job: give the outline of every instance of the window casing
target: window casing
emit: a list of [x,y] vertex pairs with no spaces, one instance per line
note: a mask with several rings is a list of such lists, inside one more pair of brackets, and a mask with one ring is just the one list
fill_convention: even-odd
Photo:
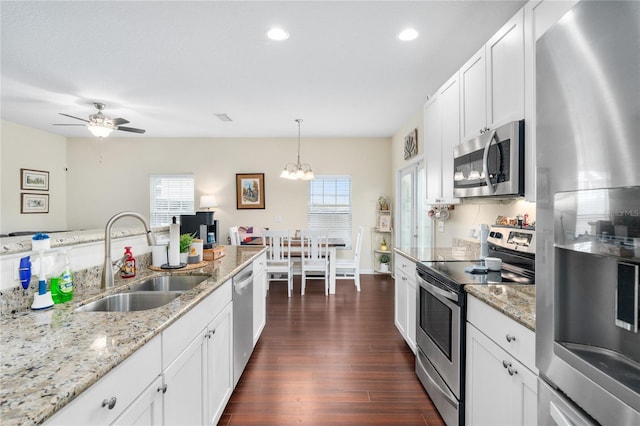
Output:
[[172,221],[172,217],[175,216],[179,219],[179,215],[191,215],[195,214],[194,189],[194,174],[173,174],[171,175],[151,175],[150,180],[150,200],[151,226],[155,227],[169,225]]
[[351,249],[352,237],[351,176],[341,176],[317,175],[314,180],[309,181],[308,192],[308,201],[307,220],[308,228],[312,230],[328,230],[328,238],[339,238],[345,241],[346,245],[345,249]]

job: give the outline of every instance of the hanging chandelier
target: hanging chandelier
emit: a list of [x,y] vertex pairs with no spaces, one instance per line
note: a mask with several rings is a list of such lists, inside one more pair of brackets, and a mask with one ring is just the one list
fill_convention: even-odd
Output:
[[300,125],[303,120],[301,119],[296,119],[298,126],[298,144],[297,163],[288,163],[285,167],[280,176],[281,178],[285,178],[293,180],[311,180],[315,177],[310,165],[307,163],[300,163]]

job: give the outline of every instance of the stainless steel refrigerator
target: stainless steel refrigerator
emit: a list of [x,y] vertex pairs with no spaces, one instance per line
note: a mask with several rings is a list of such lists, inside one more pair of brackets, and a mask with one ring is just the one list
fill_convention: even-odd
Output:
[[536,363],[540,373],[538,384],[538,424],[575,424],[640,425],[640,336],[639,332],[640,210],[640,2],[581,1],[538,40],[536,48],[537,178],[536,333]]

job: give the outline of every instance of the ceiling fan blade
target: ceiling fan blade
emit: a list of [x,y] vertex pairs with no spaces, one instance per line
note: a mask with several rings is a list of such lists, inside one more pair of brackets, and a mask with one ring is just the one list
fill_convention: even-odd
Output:
[[88,120],[81,118],[66,114],[62,113],[58,113],[61,115],[65,116],[79,120],[89,123],[89,120]]
[[115,126],[118,126],[122,124],[126,124],[130,122],[129,121],[125,119],[121,118],[116,118],[112,120],[112,121]]
[[115,128],[117,129],[116,130],[126,131],[129,132],[138,133],[142,134],[145,133],[145,130],[136,128],[119,126]]
[[81,126],[86,127],[86,125],[84,124],[65,124],[55,123],[52,125],[57,126]]

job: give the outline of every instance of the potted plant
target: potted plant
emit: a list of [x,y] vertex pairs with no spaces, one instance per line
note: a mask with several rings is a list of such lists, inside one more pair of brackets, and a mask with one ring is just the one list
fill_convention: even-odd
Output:
[[187,263],[189,252],[189,248],[194,240],[194,235],[190,234],[181,234],[179,242],[180,260],[181,263]]
[[380,271],[383,272],[389,272],[389,266],[390,256],[386,254],[383,254],[379,256],[380,266]]
[[388,211],[389,209],[389,203],[387,198],[383,196],[380,196],[378,200],[378,204],[380,212],[381,211]]

